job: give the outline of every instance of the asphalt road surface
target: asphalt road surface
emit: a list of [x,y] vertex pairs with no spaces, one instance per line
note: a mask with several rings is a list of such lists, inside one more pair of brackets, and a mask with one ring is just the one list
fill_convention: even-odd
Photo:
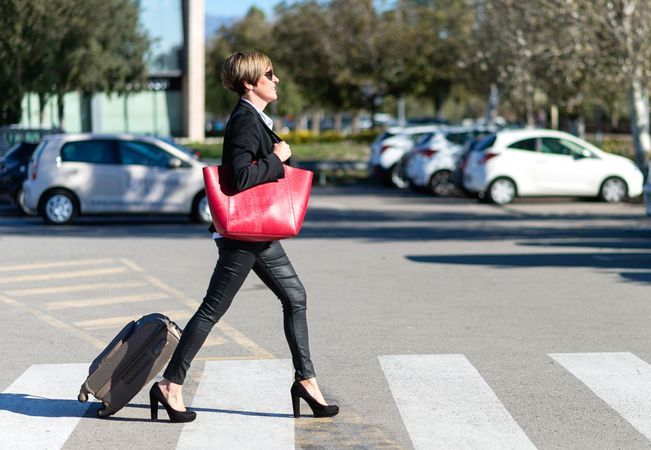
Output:
[[199,412],[196,423],[171,425],[162,409],[159,422],[150,422],[147,388],[113,418],[96,419],[97,402],[80,403],[75,399],[90,363],[124,324],[149,312],[164,312],[184,327],[203,296],[218,253],[204,226],[193,225],[184,217],[89,217],[67,227],[44,226],[39,218],[21,216],[7,205],[0,205],[0,303],[3,327],[0,351],[0,448],[93,448],[249,448],[362,449],[509,448],[574,449],[651,448],[651,222],[640,203],[614,205],[569,199],[520,201],[501,208],[466,199],[438,199],[369,185],[315,188],[301,236],[283,243],[307,290],[311,347],[318,378],[327,399],[340,405],[341,413],[333,419],[313,419],[305,402],[299,420],[292,417],[289,390],[293,374],[283,333],[281,305],[252,274],[221,323],[215,328],[193,364],[185,388],[186,402]]

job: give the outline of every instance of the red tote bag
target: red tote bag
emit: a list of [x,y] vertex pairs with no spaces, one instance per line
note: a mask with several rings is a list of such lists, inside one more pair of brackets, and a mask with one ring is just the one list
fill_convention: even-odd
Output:
[[296,236],[300,230],[307,208],[313,176],[311,171],[295,168],[285,165],[285,177],[272,182],[261,184],[235,194],[229,185],[230,177],[227,172],[227,168],[223,166],[214,166],[204,167],[203,171],[206,193],[214,225],[218,233],[227,238],[245,241],[270,241]]

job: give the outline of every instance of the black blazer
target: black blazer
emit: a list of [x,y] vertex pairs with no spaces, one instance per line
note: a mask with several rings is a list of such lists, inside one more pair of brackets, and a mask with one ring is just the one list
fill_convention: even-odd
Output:
[[[284,177],[284,170],[283,163],[273,152],[273,146],[272,133],[252,105],[245,101],[240,99],[233,111],[226,126],[223,144],[222,165],[229,168],[228,172],[231,176],[231,186],[236,192],[240,192],[256,185],[276,180]],[[215,226],[211,224],[209,230],[215,232]],[[257,164],[252,164],[254,160]]]
[[[259,184],[279,179],[284,177],[284,170],[282,161],[273,153],[273,145],[272,134],[253,106],[244,100],[240,99],[233,111],[226,126],[223,146],[222,165],[227,166],[232,177],[232,187],[235,191],[239,192]],[[256,160],[256,164],[251,163]]]

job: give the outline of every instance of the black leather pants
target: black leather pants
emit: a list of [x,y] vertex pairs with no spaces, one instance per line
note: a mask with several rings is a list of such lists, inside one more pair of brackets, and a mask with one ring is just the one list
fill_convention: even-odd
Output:
[[296,379],[307,379],[315,376],[312,362],[310,358],[306,314],[306,292],[279,241],[265,242],[245,242],[221,238],[216,240],[219,251],[219,257],[202,303],[183,331],[181,339],[164,374],[165,379],[182,385],[192,360],[200,349],[212,328],[228,309],[234,297],[252,269],[280,300],[283,308],[285,334],[292,356]]

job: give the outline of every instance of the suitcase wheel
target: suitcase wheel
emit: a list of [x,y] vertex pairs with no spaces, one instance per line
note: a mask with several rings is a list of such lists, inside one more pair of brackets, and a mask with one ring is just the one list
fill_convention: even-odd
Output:
[[83,392],[80,392],[78,396],[78,401],[82,403],[86,402],[88,399],[87,395]]
[[115,413],[115,411],[110,408],[106,405],[101,406],[96,412],[96,416],[99,418],[107,417]]

